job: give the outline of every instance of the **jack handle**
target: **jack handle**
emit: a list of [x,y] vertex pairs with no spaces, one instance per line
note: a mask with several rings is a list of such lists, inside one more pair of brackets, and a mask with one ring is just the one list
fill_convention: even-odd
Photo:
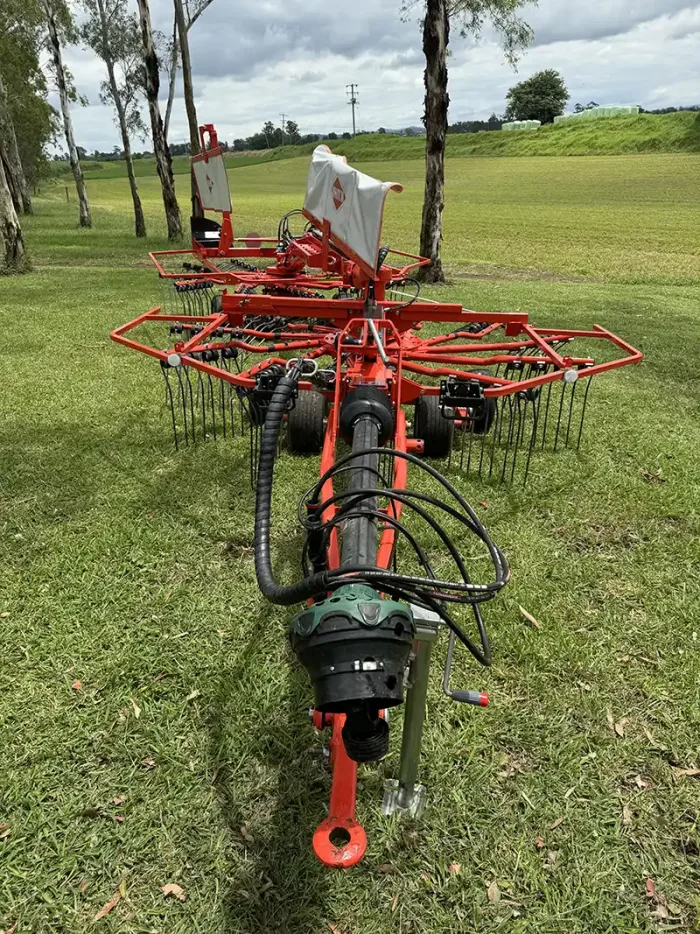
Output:
[[455,633],[451,631],[450,633],[443,677],[443,692],[455,702],[470,704],[481,707],[488,707],[489,699],[488,694],[484,692],[472,690],[455,690],[450,688],[450,681],[452,668],[454,649],[456,642],[456,637]]

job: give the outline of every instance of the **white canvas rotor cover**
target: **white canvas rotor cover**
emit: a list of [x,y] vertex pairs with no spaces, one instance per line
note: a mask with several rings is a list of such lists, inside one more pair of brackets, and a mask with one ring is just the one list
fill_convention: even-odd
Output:
[[326,145],[320,145],[314,150],[308,176],[304,209],[321,228],[323,220],[329,222],[332,237],[343,244],[372,271],[376,269],[380,240],[385,197],[389,190],[402,191],[402,186],[392,182],[382,182],[349,166],[344,157],[332,153]]
[[198,189],[202,209],[220,212],[228,212],[232,210],[230,194],[225,165],[221,151],[213,155],[209,154],[207,159],[197,157],[192,160],[192,164]]

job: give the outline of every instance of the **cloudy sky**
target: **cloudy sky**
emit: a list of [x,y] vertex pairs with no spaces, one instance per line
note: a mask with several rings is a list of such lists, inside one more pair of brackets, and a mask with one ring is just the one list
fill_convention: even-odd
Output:
[[[422,112],[422,60],[418,2],[413,16],[401,21],[401,0],[303,0],[215,0],[193,28],[190,37],[198,115],[201,122],[214,122],[223,138],[244,137],[259,129],[267,119],[279,124],[282,111],[297,122],[302,133],[351,130],[345,87],[350,81],[359,84],[358,128],[418,126]],[[639,104],[651,108],[700,102],[700,0],[540,0],[539,6],[524,7],[523,15],[535,30],[535,42],[522,57],[516,74],[506,65],[494,36],[487,30],[477,43],[460,38],[454,29],[449,65],[450,121],[484,117],[503,110],[506,91],[514,83],[545,67],[561,71],[571,92],[571,103],[594,100],[602,104]],[[65,56],[80,92],[88,97],[89,107],[74,109],[76,139],[86,149],[110,150],[119,140],[110,110],[100,105],[98,95],[104,67],[89,52],[71,47]],[[171,142],[184,141],[188,133],[180,86],[178,88],[170,134]],[[172,29],[170,0],[150,0],[154,26],[167,33]]]

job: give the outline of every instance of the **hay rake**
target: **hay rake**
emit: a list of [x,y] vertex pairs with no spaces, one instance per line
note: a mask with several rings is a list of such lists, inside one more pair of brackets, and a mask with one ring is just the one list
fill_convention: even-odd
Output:
[[[386,782],[382,812],[422,814],[426,792],[417,777],[432,645],[443,628],[449,632],[442,688],[453,701],[486,707],[486,694],[451,687],[452,662],[458,641],[482,664],[490,664],[491,654],[481,609],[510,579],[507,561],[462,493],[430,461],[449,458],[463,472],[507,483],[527,476],[543,448],[579,447],[594,376],[642,360],[639,351],[598,325],[589,330],[535,327],[524,312],[471,312],[458,304],[421,300],[419,283],[410,275],[428,260],[380,246],[386,194],[402,186],[366,177],[321,145],[313,153],[303,210],[283,217],[276,238],[234,237],[225,167],[212,125],[201,128],[203,152],[192,160],[203,209],[219,212],[222,221],[192,218],[192,250],[150,254],[168,291],[168,300],[111,333],[114,340],[160,361],[176,444],[249,432],[255,504],[255,569],[262,594],[277,605],[304,605],[290,623],[290,643],[310,677],[314,691],[313,724],[331,731],[329,750],[333,772],[329,813],[313,836],[316,856],[328,866],[349,867],[363,858],[367,837],[355,818],[357,764],[382,759],[389,747],[388,710],[406,701],[398,779]],[[271,556],[271,501],[275,462],[288,453],[320,456],[320,479],[300,497],[297,515],[306,535],[301,558],[302,576],[291,584],[276,581]],[[135,332],[160,325],[165,347],[137,339]],[[470,540],[479,551],[467,563],[458,544]],[[289,218],[301,212],[306,227],[292,235]],[[469,634],[459,608],[466,608],[477,637]]]

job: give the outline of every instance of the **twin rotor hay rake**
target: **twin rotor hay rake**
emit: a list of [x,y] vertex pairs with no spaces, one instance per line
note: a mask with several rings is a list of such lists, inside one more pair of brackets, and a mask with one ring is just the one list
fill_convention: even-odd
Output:
[[[317,857],[328,866],[349,867],[365,854],[366,835],[355,819],[357,763],[380,760],[389,748],[388,710],[406,700],[398,779],[386,783],[382,811],[422,814],[426,791],[417,778],[432,646],[442,629],[449,630],[443,688],[454,701],[485,707],[489,700],[483,692],[451,688],[452,659],[458,641],[483,665],[492,659],[480,605],[494,597],[509,578],[508,563],[461,492],[424,458],[457,458],[461,469],[507,482],[527,477],[532,460],[544,447],[579,446],[593,376],[641,360],[641,353],[599,325],[589,330],[534,327],[525,313],[468,311],[458,304],[422,300],[412,272],[428,260],[380,246],[386,193],[402,187],[364,176],[322,145],[313,154],[303,209],[282,218],[276,238],[234,238],[225,166],[213,126],[201,128],[203,153],[192,160],[203,208],[221,213],[222,222],[192,218],[192,250],[150,254],[168,291],[167,301],[113,332],[113,340],[160,360],[176,445],[248,430],[251,443],[251,475],[256,493],[255,562],[260,591],[275,604],[305,606],[290,623],[290,641],[313,684],[315,727],[330,728],[330,761],[333,771],[329,814],[313,835]],[[300,499],[297,516],[306,533],[300,579],[287,585],[276,581],[271,562],[271,500],[275,462],[281,454],[283,431],[289,453],[320,456],[320,478]],[[156,325],[171,336],[165,349],[136,339],[133,332]],[[474,580],[460,548],[468,536],[481,553],[469,563],[487,576],[484,583]],[[468,604],[478,638],[472,639],[454,613]],[[290,220],[300,214],[306,227],[293,235]],[[438,333],[437,323],[450,324],[449,333]]]

